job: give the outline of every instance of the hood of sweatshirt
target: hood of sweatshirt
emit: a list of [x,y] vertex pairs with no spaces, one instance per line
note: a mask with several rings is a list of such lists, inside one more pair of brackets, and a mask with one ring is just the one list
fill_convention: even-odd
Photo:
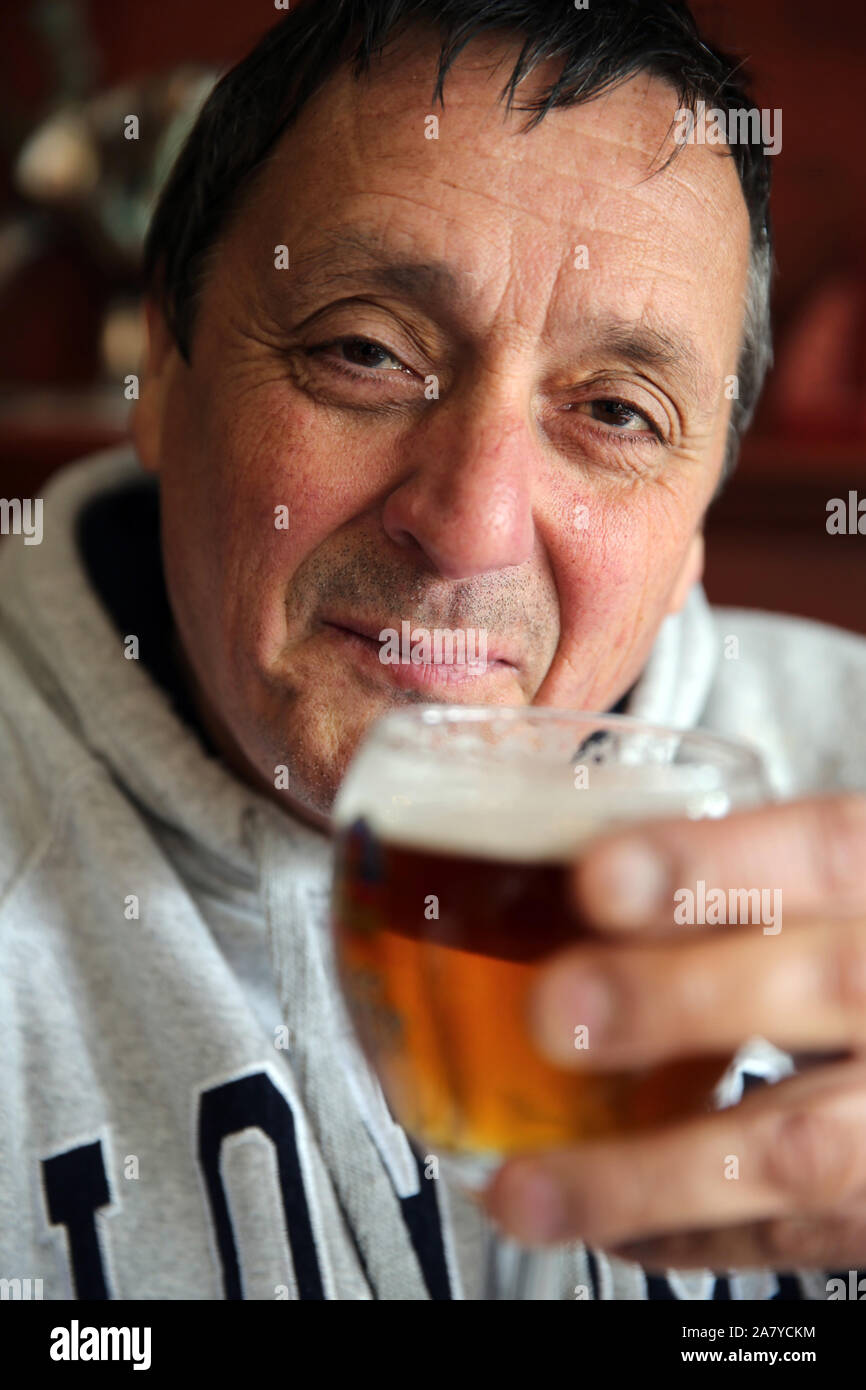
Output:
[[[45,489],[42,545],[4,544],[0,549],[0,622],[31,679],[68,730],[100,761],[160,832],[188,873],[208,883],[212,892],[248,894],[258,898],[265,923],[273,972],[292,1046],[292,1058],[318,1138],[380,1298],[427,1298],[427,1291],[404,1224],[397,1213],[394,1189],[410,1191],[417,1178],[402,1130],[394,1124],[378,1086],[356,1044],[335,980],[327,923],[332,851],[328,837],[284,812],[237,779],[217,757],[210,756],[141,660],[122,660],[122,637],[91,583],[79,549],[78,520],[89,501],[143,476],[132,447],[127,444],[67,467]],[[688,729],[699,723],[719,656],[712,616],[701,586],[694,586],[681,613],[664,620],[643,673],[628,696],[627,714]],[[616,1285],[618,1297],[644,1297],[631,1286],[622,1266]],[[394,1208],[394,1219],[383,1232],[382,1212]]]

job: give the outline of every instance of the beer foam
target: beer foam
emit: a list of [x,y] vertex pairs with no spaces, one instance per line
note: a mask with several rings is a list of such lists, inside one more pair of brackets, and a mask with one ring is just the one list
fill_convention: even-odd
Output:
[[507,760],[468,755],[458,762],[427,749],[397,750],[366,745],[350,766],[334,807],[334,824],[338,830],[362,817],[382,840],[409,848],[474,857],[505,859],[517,862],[563,862],[593,836],[613,826],[661,816],[722,816],[732,810],[732,799],[719,769],[705,764],[623,764],[533,763],[530,759]]

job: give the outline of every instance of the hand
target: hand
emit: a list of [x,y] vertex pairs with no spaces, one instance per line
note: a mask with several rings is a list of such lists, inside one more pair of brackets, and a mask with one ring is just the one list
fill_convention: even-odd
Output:
[[[555,956],[541,974],[532,1001],[532,1024],[539,1048],[553,1061],[570,1068],[621,1068],[701,1053],[733,1053],[750,1036],[760,1035],[785,1051],[841,1054],[847,1058],[749,1093],[738,1105],[655,1130],[507,1162],[494,1176],[484,1199],[491,1216],[507,1232],[531,1245],[579,1239],[650,1268],[848,1268],[866,1264],[866,796],[846,794],[742,811],[722,820],[656,822],[599,838],[573,871],[575,903],[596,929],[595,938]],[[674,892],[701,881],[709,888],[780,888],[783,916],[766,932],[761,925],[691,926],[674,924]],[[588,1023],[590,1048],[574,1050],[574,1025]]]

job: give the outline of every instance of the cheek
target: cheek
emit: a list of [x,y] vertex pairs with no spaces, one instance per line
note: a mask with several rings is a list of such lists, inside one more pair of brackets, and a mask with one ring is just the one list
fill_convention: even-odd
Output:
[[210,405],[196,412],[206,428],[176,429],[163,474],[166,541],[178,582],[223,658],[230,652],[235,665],[245,652],[255,665],[272,663],[286,644],[285,605],[293,574],[311,553],[365,504],[358,487],[360,469],[338,464],[353,457],[338,431],[323,425],[312,406],[296,399],[287,402],[285,386],[263,385],[240,391],[208,390]]
[[555,559],[563,635],[583,641],[600,632],[609,641],[623,626],[632,629],[655,619],[673,585],[696,522],[696,512],[687,499],[658,484],[648,483],[592,496],[560,498]]
[[632,684],[642,668],[667,609],[667,600],[699,512],[659,483],[635,483],[631,486],[618,482],[581,499],[571,495],[566,510],[559,508],[557,521],[550,521],[547,540],[554,565],[560,606],[561,632],[557,653],[536,698],[538,703],[589,709],[605,709]]

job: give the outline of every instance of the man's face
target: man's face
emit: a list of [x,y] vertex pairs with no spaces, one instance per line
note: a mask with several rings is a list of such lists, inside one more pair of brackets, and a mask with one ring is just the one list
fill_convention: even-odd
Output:
[[[473,43],[447,78],[437,139],[429,139],[434,48],[415,39],[359,84],[342,71],[311,101],[248,192],[210,260],[187,367],[153,314],[152,353],[133,429],[143,463],[161,475],[165,572],[195,697],[210,731],[240,774],[274,796],[275,766],[288,765],[293,805],[325,815],[357,742],[375,716],[415,700],[608,709],[638,677],[664,616],[679,606],[700,569],[700,521],[720,475],[730,406],[724,380],[737,369],[748,258],[748,217],[732,159],[714,146],[688,145],[666,170],[652,178],[677,104],[672,89],[645,75],[584,107],[552,112],[528,135],[496,100],[516,50],[493,40]],[[487,665],[383,664],[379,633],[409,628],[471,630],[486,638]],[[288,247],[288,269],[274,249]]]

